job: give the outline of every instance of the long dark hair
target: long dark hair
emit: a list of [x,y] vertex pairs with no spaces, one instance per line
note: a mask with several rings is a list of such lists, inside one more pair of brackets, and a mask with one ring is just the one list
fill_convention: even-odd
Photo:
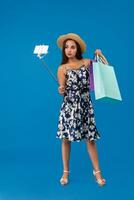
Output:
[[79,43],[72,39],[69,39],[69,38],[65,40],[64,40],[63,44],[62,53],[62,59],[61,64],[66,64],[68,62],[68,58],[65,54],[65,50],[66,44],[67,41],[70,40],[74,41],[76,44],[77,49],[76,56],[77,59],[80,60],[83,58],[82,55],[81,47],[80,47]]

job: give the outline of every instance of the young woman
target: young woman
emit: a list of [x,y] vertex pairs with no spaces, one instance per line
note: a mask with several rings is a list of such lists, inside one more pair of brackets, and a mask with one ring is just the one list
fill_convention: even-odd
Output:
[[[62,49],[62,61],[57,73],[59,85],[58,92],[63,95],[63,100],[60,112],[57,135],[56,137],[62,139],[62,150],[63,170],[63,174],[60,180],[61,185],[65,185],[68,183],[69,173],[69,165],[71,146],[71,141],[79,141],[86,140],[87,148],[90,157],[92,162],[93,168],[93,173],[99,186],[105,185],[106,181],[102,177],[98,160],[98,156],[97,151],[95,140],[99,139],[101,134],[97,131],[94,114],[94,110],[90,96],[89,80],[90,76],[89,71],[90,63],[90,59],[83,59],[82,54],[86,49],[86,45],[79,35],[72,33],[68,33],[70,34],[62,35],[57,40],[58,47]],[[98,54],[102,59],[105,64],[107,62],[100,50],[96,50],[94,54]]]

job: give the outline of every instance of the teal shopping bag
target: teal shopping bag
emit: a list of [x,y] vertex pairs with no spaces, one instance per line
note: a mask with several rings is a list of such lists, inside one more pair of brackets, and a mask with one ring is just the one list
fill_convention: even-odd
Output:
[[107,65],[101,62],[97,56],[97,62],[93,62],[93,72],[94,86],[95,98],[96,100],[102,98],[110,98],[118,100],[122,100],[118,84],[114,69],[114,67],[112,66]]

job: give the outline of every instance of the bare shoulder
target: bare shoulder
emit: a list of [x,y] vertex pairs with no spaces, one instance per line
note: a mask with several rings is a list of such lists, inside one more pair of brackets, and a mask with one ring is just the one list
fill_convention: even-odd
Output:
[[59,67],[63,69],[66,67],[66,64],[61,64]]
[[83,59],[84,63],[87,67],[91,65],[90,64],[91,60],[89,58],[85,58]]
[[59,65],[58,69],[58,73],[62,73],[65,74],[66,70],[66,64],[61,64],[63,65]]

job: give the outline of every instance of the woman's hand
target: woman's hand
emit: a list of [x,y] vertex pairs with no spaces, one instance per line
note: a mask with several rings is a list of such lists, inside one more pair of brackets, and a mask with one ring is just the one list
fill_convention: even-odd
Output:
[[103,63],[108,65],[108,62],[104,55],[103,55],[101,50],[100,49],[96,49],[95,51],[95,55],[99,55],[97,56],[101,57],[101,59]]
[[101,56],[102,54],[101,50],[100,49],[96,49],[95,51],[95,55]]
[[64,94],[65,90],[65,86],[62,85],[58,87],[58,90],[60,94]]

